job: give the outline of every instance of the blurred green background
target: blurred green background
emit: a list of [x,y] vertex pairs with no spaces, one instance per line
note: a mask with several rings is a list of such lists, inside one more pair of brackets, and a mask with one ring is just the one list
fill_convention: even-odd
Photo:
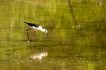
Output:
[[[106,44],[106,1],[104,0],[0,0],[0,70],[106,70],[106,66],[105,68],[106,62],[106,50],[105,52]],[[48,31],[49,38],[46,37],[45,34],[39,31],[36,31],[36,35],[33,35],[33,30],[29,31],[30,39],[32,42],[27,43],[27,41],[26,28],[30,28],[24,23],[24,21],[39,24],[43,27],[47,29]],[[44,58],[40,60],[36,59],[31,59],[32,54],[36,54],[36,56],[38,56],[38,52],[41,53],[46,51],[48,53],[47,57]]]

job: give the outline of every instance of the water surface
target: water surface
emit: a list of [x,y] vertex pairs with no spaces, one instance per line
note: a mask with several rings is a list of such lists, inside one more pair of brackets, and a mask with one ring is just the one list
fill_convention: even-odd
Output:
[[[68,1],[63,1],[59,0],[58,2],[54,0],[46,1],[31,1],[27,0],[27,1],[14,0],[12,1],[7,1],[10,2],[4,1],[0,1],[0,12],[1,17],[0,18],[1,23],[0,24],[0,70],[106,70],[106,50],[105,52],[106,46],[106,22],[105,18],[106,20],[105,10],[106,12],[105,6],[105,2],[103,3],[103,7],[100,6],[96,4],[94,0],[88,2],[82,1],[77,1],[77,0],[72,2],[72,8],[73,12],[71,12],[70,13],[70,9]],[[28,27],[23,21],[31,22],[40,24],[41,25],[48,30],[48,34],[49,38],[43,33],[39,31],[35,31],[34,35],[32,30],[30,30],[29,33],[30,38],[30,42],[27,42],[26,28],[28,28]],[[73,13],[74,16],[76,20],[76,22],[73,18],[72,13]],[[78,26],[76,24],[77,22]]]

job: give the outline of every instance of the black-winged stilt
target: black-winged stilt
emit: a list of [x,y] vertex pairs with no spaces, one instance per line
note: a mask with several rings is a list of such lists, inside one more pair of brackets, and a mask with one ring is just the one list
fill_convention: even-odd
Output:
[[[39,25],[34,23],[24,22],[24,23],[28,24],[31,28],[35,30],[39,30],[45,33],[47,36],[48,37],[47,31],[48,32],[47,30],[42,28],[43,27]],[[28,41],[29,43],[29,38],[28,31],[27,32]],[[28,30],[30,29],[25,29]]]

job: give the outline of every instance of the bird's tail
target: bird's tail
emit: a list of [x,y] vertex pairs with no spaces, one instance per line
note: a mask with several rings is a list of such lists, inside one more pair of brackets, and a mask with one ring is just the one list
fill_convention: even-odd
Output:
[[31,24],[29,23],[24,21],[24,23],[28,24],[29,25]]
[[24,21],[24,23],[28,23],[26,22]]
[[24,23],[28,24],[30,26],[34,26],[34,24],[30,23],[24,21]]
[[30,26],[31,26],[31,24],[27,22],[24,21],[24,23],[25,23]]

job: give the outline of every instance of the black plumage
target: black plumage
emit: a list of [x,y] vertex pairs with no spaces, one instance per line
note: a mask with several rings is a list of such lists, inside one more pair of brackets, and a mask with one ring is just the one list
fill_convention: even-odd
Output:
[[33,26],[37,28],[40,26],[38,25],[33,23],[25,22],[23,22],[29,25],[30,27],[34,27]]
[[[24,23],[28,24],[31,28],[35,30],[39,30],[45,33],[47,36],[48,37],[47,31],[48,32],[46,29],[42,28],[43,27],[34,23],[24,22]],[[30,29],[26,29],[27,33],[28,41],[29,43],[29,39],[28,30]]]

